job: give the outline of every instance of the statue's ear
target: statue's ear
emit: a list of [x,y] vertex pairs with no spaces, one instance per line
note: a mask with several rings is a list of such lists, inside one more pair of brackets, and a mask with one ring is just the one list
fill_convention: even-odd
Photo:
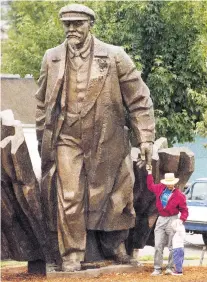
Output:
[[90,23],[90,27],[93,27],[94,23],[94,20],[91,20]]

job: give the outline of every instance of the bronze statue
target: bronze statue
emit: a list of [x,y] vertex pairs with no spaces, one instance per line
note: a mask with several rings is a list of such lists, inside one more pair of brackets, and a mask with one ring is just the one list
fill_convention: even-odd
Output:
[[[95,12],[88,7],[78,4],[72,4],[62,8],[59,13],[67,39],[60,45],[46,51],[43,59],[39,81],[39,88],[36,94],[37,102],[36,122],[37,130],[37,136],[42,162],[42,176],[41,189],[51,242],[55,242],[57,230],[59,249],[62,260],[62,271],[72,271],[81,269],[80,262],[84,260],[86,244],[86,230],[93,230],[102,231],[101,240],[105,257],[112,257],[119,262],[129,262],[125,252],[123,242],[127,237],[129,228],[133,228],[135,221],[135,215],[133,205],[133,193],[134,177],[128,137],[126,133],[124,108],[129,112],[130,124],[141,152],[141,157],[151,164],[152,146],[154,139],[154,130],[155,126],[152,102],[149,91],[132,61],[122,48],[104,43],[90,33],[95,20]],[[114,254],[107,248],[107,241],[113,238]]]

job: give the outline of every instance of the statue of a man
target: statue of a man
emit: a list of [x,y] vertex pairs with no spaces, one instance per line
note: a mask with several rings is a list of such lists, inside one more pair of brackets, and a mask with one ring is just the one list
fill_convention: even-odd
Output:
[[36,94],[37,102],[36,122],[37,130],[37,137],[42,160],[42,193],[49,231],[53,234],[58,230],[58,239],[59,249],[62,259],[62,271],[72,271],[80,269],[80,262],[84,260],[86,244],[86,230],[103,230],[102,243],[112,238],[116,250],[114,258],[121,262],[126,262],[126,259],[119,250],[123,249],[123,242],[128,234],[128,229],[133,227],[135,222],[135,215],[133,207],[133,192],[134,178],[128,138],[126,134],[124,107],[129,113],[131,127],[141,151],[141,155],[150,162],[154,137],[154,122],[153,107],[149,91],[132,61],[122,48],[101,42],[90,33],[95,20],[95,12],[88,7],[78,4],[72,4],[62,8],[59,14],[67,38],[60,46],[47,50],[43,59],[39,81],[39,89]]

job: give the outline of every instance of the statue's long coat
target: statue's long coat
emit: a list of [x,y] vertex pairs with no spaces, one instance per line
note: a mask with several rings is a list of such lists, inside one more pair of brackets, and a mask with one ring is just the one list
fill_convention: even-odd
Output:
[[[88,188],[87,229],[108,231],[126,229],[134,226],[133,194],[133,173],[129,156],[130,150],[128,141],[124,130],[125,122],[124,106],[129,112],[131,126],[134,131],[138,143],[149,141],[154,141],[154,120],[152,103],[148,89],[142,80],[132,61],[122,48],[106,44],[93,37],[93,50],[91,57],[90,79],[80,116],[82,128],[82,138],[84,150],[84,162],[87,176]],[[39,81],[39,89],[36,94],[37,102],[37,109],[36,120],[38,141],[41,145],[42,169],[42,193],[45,209],[50,230],[56,231],[56,199],[55,176],[56,142],[64,119],[66,94],[65,83],[66,48],[67,44],[65,43],[47,51],[44,56]],[[75,121],[71,120],[71,124]]]

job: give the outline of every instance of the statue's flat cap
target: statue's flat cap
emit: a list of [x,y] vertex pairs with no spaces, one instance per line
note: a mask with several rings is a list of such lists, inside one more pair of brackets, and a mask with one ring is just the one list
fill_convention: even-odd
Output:
[[81,20],[85,20],[89,19],[89,17],[93,20],[95,20],[95,14],[93,10],[86,6],[79,4],[70,4],[72,5],[68,5],[61,8],[59,12],[59,16],[62,21],[70,21]]

